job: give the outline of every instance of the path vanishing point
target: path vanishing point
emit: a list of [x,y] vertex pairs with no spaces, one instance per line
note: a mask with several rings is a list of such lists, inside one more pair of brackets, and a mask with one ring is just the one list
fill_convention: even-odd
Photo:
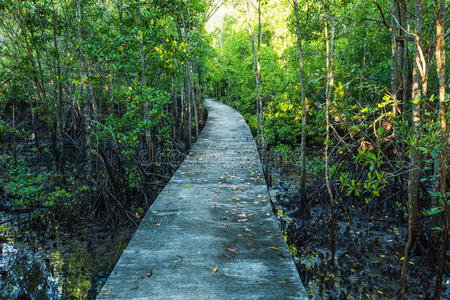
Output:
[[249,129],[241,115],[234,109],[207,98],[208,119],[205,127],[189,154],[149,210],[96,299],[199,299],[278,299],[308,299],[305,291],[272,210],[267,188],[255,143]]

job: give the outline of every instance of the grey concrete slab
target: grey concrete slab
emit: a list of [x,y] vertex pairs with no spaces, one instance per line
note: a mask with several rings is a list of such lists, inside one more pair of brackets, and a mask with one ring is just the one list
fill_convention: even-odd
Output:
[[255,143],[249,130],[241,115],[230,107],[209,99],[205,101],[209,112],[207,124],[198,140],[185,160],[149,210],[98,296],[98,299],[271,299],[308,299],[287,247],[282,237],[278,223],[272,212],[268,193]]

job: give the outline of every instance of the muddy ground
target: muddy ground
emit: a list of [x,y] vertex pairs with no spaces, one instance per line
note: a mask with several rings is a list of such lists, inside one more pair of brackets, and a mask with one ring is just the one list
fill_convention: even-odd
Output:
[[[278,184],[271,189],[274,211],[281,224],[301,277],[310,297],[316,299],[398,299],[400,292],[399,282],[403,251],[407,235],[406,223],[401,211],[388,207],[383,215],[377,214],[374,205],[356,206],[339,202],[336,211],[337,222],[336,227],[336,262],[333,266],[330,262],[331,250],[330,252],[329,208],[326,204],[327,194],[326,187],[308,186],[309,197],[307,213],[302,211],[306,204],[301,201],[298,186],[290,184],[278,179]],[[436,265],[431,262],[435,259],[430,251],[422,253],[412,253],[408,270],[407,287],[407,299],[432,299],[434,292]],[[449,261],[447,262],[441,299],[450,299]]]

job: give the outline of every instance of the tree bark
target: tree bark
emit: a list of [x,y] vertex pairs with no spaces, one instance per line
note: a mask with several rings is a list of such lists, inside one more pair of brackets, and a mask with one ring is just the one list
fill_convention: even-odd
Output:
[[298,0],[293,0],[294,10],[296,19],[297,39],[297,44],[299,55],[299,61],[301,92],[302,119],[301,134],[301,142],[300,149],[301,161],[300,165],[301,179],[300,177],[301,201],[306,204],[307,200],[306,187],[306,131],[307,120],[306,97],[305,86],[304,63],[301,36],[300,21],[298,9]]
[[[441,136],[442,147],[440,156],[436,161],[434,172],[433,192],[442,194],[441,195],[445,202],[447,175],[447,153],[448,141],[446,115],[445,92],[445,37],[444,24],[446,24],[445,4],[445,0],[434,0],[434,4],[436,23],[436,49],[435,53],[437,66],[437,71],[439,86],[439,97]],[[444,224],[442,234],[442,247],[438,262],[438,267],[435,287],[434,300],[440,299],[444,266],[446,259],[449,222],[448,206],[444,202],[442,214],[433,216],[433,226],[438,227],[441,223],[439,219],[443,218]],[[439,206],[438,198],[435,196],[433,206]]]
[[324,28],[326,48],[326,66],[327,74],[326,97],[326,136],[324,156],[325,156],[325,177],[327,189],[329,195],[330,207],[330,235],[331,261],[334,265],[335,257],[335,216],[334,218],[335,202],[334,195],[332,189],[332,185],[330,177],[329,162],[330,125],[330,119],[329,117],[334,85],[334,59],[335,37],[335,24],[333,19],[331,22],[331,38],[329,35],[328,29],[330,16],[326,11],[324,0],[322,3],[325,21],[324,22]]
[[423,64],[423,55],[420,43],[422,39],[423,21],[423,0],[416,0],[415,7],[415,33],[414,58],[412,92],[412,122],[414,137],[413,143],[410,147],[411,153],[408,184],[408,239],[404,251],[403,261],[401,273],[401,295],[404,299],[406,292],[406,285],[405,281],[409,257],[409,253],[412,247],[417,247],[418,236],[420,231],[419,225],[419,208],[418,204],[419,198],[419,183],[422,157],[418,148],[418,143],[420,138],[422,123],[422,104],[423,98],[426,93],[426,82],[425,75],[422,75],[426,68]]
[[[398,51],[397,40],[396,42],[397,36],[397,27],[394,19],[392,18],[390,31],[391,29],[391,94],[393,102],[393,110],[394,118],[397,114],[398,110],[398,92],[399,88],[398,81],[398,70],[397,63]],[[391,9],[391,14],[395,16],[397,13],[397,7],[396,0],[392,0]]]
[[[409,70],[409,52],[408,48],[409,40],[406,33],[403,34],[402,57],[402,98],[403,102],[402,109],[402,114],[405,115],[408,110],[408,106],[409,84],[408,80]],[[400,24],[402,24],[402,27],[409,31],[409,18],[410,4],[410,0],[399,0],[399,8]]]
[[[261,115],[262,111],[261,107],[262,107],[261,95],[260,86],[260,64],[259,60],[260,56],[260,34],[261,30],[260,15],[260,6],[258,6],[259,21],[258,32],[258,47],[256,51],[255,46],[255,42],[253,32],[251,27],[250,18],[250,4],[248,0],[247,1],[247,27],[250,38],[252,50],[255,77],[257,93],[257,136],[257,142],[259,150],[261,151],[263,130],[261,126],[261,121],[262,117]],[[258,0],[258,4],[260,3]]]
[[[84,87],[84,79],[86,76],[86,69],[85,65],[84,53],[82,48],[83,42],[81,24],[82,17],[81,12],[81,0],[77,0],[76,3],[77,25],[77,33],[80,61],[80,69],[79,73],[80,81],[80,95],[84,94],[83,93]],[[86,152],[88,163],[88,174],[91,174],[92,168],[92,156],[91,152],[92,148],[92,142],[91,138],[92,134],[91,123],[91,110],[90,95],[88,95],[86,103],[83,107],[84,115],[85,138],[86,148]]]
[[53,44],[55,55],[54,63],[55,73],[55,96],[57,99],[57,111],[56,115],[57,125],[57,136],[60,143],[58,148],[59,164],[60,171],[63,176],[63,180],[65,180],[64,172],[65,154],[64,139],[63,139],[65,123],[64,112],[63,91],[62,80],[61,63],[56,24],[57,20],[56,15],[56,9],[53,0],[51,1],[52,13]]

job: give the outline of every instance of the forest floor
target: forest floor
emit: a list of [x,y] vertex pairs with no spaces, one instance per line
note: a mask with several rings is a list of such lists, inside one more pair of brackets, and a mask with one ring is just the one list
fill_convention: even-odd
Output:
[[[125,221],[113,225],[109,222],[105,222],[95,216],[90,209],[82,192],[73,197],[68,205],[63,203],[50,208],[41,206],[31,209],[18,209],[9,205],[0,186],[0,299],[10,300],[15,299],[94,299],[126,247],[137,227]],[[43,141],[39,147],[24,142],[22,149],[15,154],[18,158],[27,158],[26,173],[33,174],[45,171],[53,175],[57,172],[48,165],[49,158],[46,150],[47,144]],[[74,190],[83,175],[75,164],[66,175],[70,180],[67,187]],[[0,155],[13,157],[9,150],[2,149]],[[166,182],[162,182],[153,192],[157,195]],[[4,179],[5,173],[1,173],[0,182]],[[47,181],[44,185],[54,184]]]
[[[336,262],[333,266],[330,262],[329,221],[329,209],[326,203],[327,195],[326,185],[309,184],[307,188],[310,199],[308,214],[302,214],[301,209],[306,204],[301,201],[296,172],[275,170],[279,175],[274,180],[275,186],[270,190],[274,211],[282,226],[302,280],[311,298],[318,299],[399,299],[400,287],[399,281],[403,252],[407,234],[406,221],[394,207],[388,207],[384,215],[379,215],[373,207],[367,206],[363,207],[339,203],[336,212]],[[431,253],[413,253],[409,263],[407,281],[407,299],[431,299],[434,293],[435,277],[435,266],[431,264]],[[441,299],[450,299],[450,291],[449,266],[447,267]]]

